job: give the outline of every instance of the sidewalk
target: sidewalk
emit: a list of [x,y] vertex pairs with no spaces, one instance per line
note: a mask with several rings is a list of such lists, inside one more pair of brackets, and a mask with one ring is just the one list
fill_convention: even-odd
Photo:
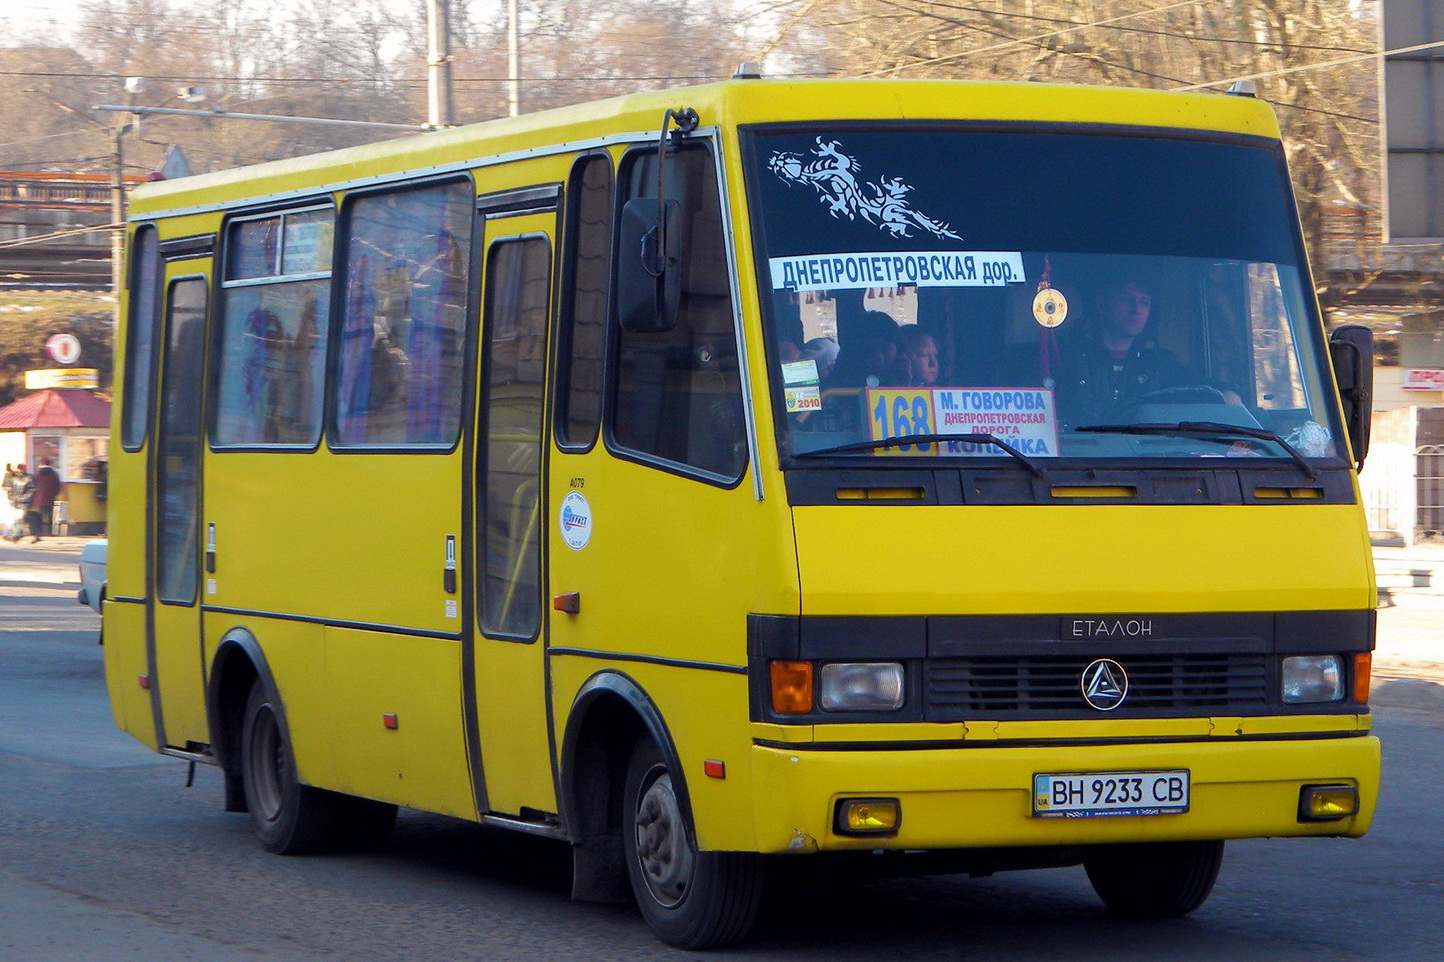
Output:
[[49,586],[79,587],[79,556],[84,545],[97,539],[89,537],[56,536],[42,539],[39,543],[33,543],[27,538],[16,544],[0,540],[0,584],[35,584]]
[[1388,606],[1392,597],[1405,593],[1444,595],[1444,542],[1428,541],[1409,546],[1376,542],[1373,549],[1381,606]]

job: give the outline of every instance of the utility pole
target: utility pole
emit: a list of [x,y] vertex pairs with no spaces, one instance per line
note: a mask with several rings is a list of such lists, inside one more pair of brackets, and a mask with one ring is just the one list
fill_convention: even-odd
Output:
[[508,0],[508,98],[509,116],[518,116],[520,112],[520,87],[521,57],[519,39],[518,10],[518,0]]
[[131,126],[123,114],[117,114],[114,132],[113,163],[114,178],[112,187],[111,220],[115,226],[111,232],[112,291],[117,299],[117,312],[123,285],[123,267],[125,240],[126,202],[124,171],[123,137]]
[[454,103],[449,42],[449,16],[450,0],[427,0],[428,40],[428,127],[439,128],[454,126]]

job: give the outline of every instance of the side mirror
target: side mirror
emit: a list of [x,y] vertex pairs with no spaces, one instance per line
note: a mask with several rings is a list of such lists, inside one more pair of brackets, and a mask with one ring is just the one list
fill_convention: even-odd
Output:
[[1373,379],[1373,334],[1368,328],[1357,325],[1344,325],[1334,330],[1330,336],[1329,343],[1332,365],[1340,393],[1349,441],[1359,469],[1361,469],[1369,446],[1372,411]]
[[676,324],[680,298],[684,255],[680,203],[672,198],[661,202],[662,219],[659,219],[659,202],[653,198],[637,198],[625,203],[621,216],[616,289],[619,323],[624,331],[639,333],[656,333],[670,331]]

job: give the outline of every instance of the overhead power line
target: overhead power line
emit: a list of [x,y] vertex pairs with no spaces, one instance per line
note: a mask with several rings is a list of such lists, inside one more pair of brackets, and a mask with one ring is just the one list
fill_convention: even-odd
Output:
[[1411,46],[1380,51],[1327,61],[1241,75],[1229,78],[1182,86],[1174,89],[1184,91],[1201,89],[1248,80],[1253,80],[1277,77],[1308,70],[1344,65],[1368,60],[1417,52],[1444,47],[1444,39]]
[[[965,13],[1002,14],[1010,21],[1030,20],[1045,23],[1067,25],[1067,33],[1081,28],[1075,21],[1036,14],[1027,14],[1013,10],[1001,11],[995,8],[936,2],[926,3],[926,9],[902,0],[888,0],[894,6],[962,28],[977,29],[976,23],[935,15],[933,9],[954,10]],[[1278,42],[1229,37],[1196,36],[1178,32],[1134,26],[1124,26],[1115,21],[1099,21],[1082,25],[1087,27],[1185,40],[1191,43],[1211,43],[1263,47],[1280,47]],[[1288,44],[1289,49],[1360,53],[1369,52],[1359,48],[1330,45]],[[1148,12],[1162,12],[1167,8],[1159,8]]]
[[965,51],[917,61],[881,70],[867,72],[861,76],[874,76],[961,59],[979,54],[1021,45],[1035,45],[1039,42],[1082,30],[1149,16],[1196,4],[1198,0],[1178,0],[1174,3],[1090,22],[1080,23],[1062,29],[1010,40]]
[[119,229],[125,225],[117,223],[112,223],[58,231],[21,238],[0,241],[0,249],[7,249],[43,243],[48,241],[103,231],[107,232]]

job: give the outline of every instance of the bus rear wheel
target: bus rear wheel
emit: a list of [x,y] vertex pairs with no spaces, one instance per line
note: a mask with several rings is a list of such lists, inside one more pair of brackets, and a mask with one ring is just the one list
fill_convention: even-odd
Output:
[[243,717],[240,758],[242,785],[252,824],[263,846],[272,853],[288,855],[320,851],[345,843],[355,846],[374,846],[387,838],[396,819],[396,806],[334,793],[299,783],[294,757],[279,718],[279,701],[258,681],[251,689]]
[[680,803],[675,778],[655,743],[644,739],[634,750],[625,781],[623,838],[628,872],[636,902],[650,929],[664,942],[684,949],[704,949],[732,944],[745,938],[755,921],[762,891],[762,864],[759,856],[748,853],[697,851],[694,830]]
[[1221,865],[1224,849],[1224,841],[1185,842],[1132,844],[1101,847],[1084,858],[1084,867],[1095,891],[1111,911],[1130,918],[1158,918],[1181,917],[1200,907],[1212,891]]

